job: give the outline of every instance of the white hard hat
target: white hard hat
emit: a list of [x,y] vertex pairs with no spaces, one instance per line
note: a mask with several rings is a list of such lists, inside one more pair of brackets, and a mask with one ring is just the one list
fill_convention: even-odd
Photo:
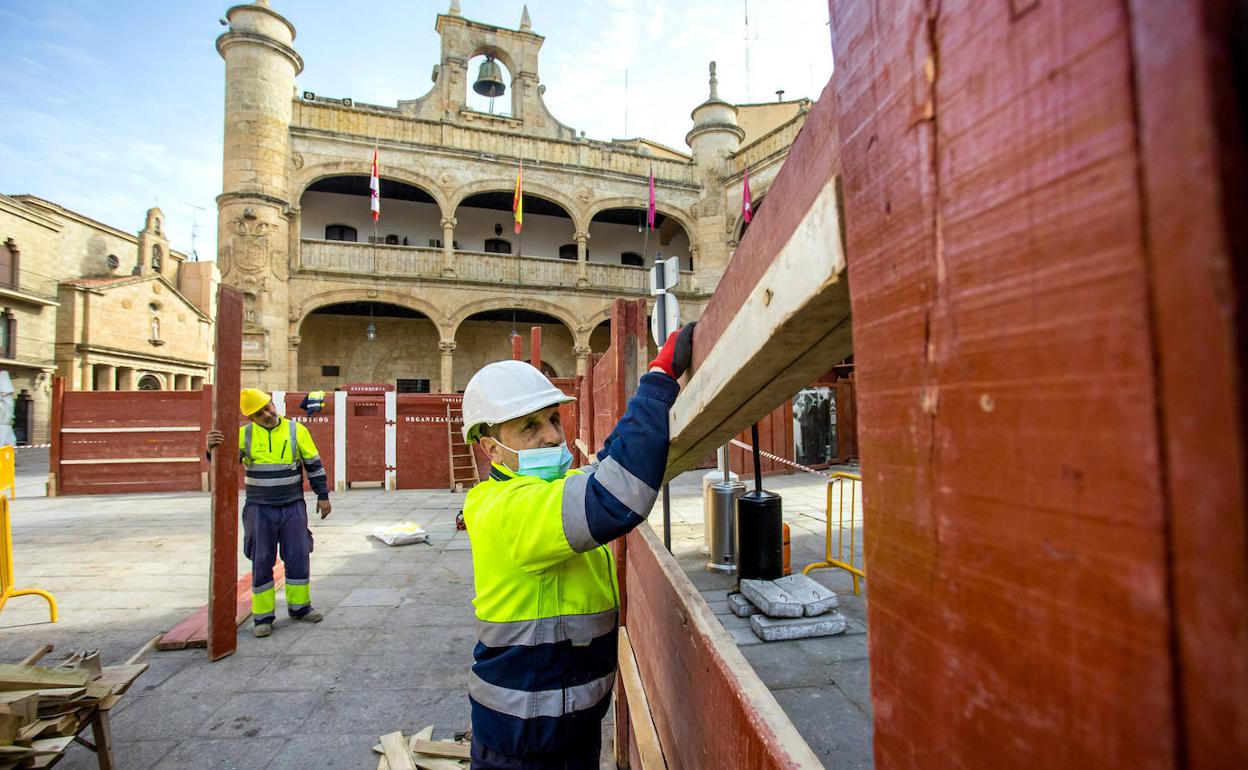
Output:
[[515,360],[506,360],[488,364],[477,372],[469,381],[462,399],[463,429],[464,440],[472,444],[474,428],[483,424],[496,425],[559,404],[577,400],[556,388],[544,374],[527,362]]

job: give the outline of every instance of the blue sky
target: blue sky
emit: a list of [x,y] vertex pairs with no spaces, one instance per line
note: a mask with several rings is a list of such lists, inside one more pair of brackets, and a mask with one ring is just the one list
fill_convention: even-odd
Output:
[[[0,136],[0,193],[32,193],[127,231],[138,231],[146,207],[161,205],[174,248],[190,252],[193,214],[199,225],[195,246],[202,259],[214,258],[221,165],[223,63],[213,47],[227,4],[202,0],[0,0],[0,91],[5,97],[5,124]],[[817,97],[832,71],[826,0],[750,0],[749,81],[745,76],[745,0],[530,0],[533,31],[544,36],[540,75],[547,104],[556,118],[598,140],[625,136],[625,74],[628,70],[628,136],[645,136],[684,151],[690,110],[706,97],[708,60],[718,60],[721,97],[736,102],[773,100],[775,89],[785,88],[785,98]],[[426,94],[439,53],[434,16],[447,10],[450,0],[377,0],[361,4],[321,0],[272,0],[272,6],[298,29],[295,44],[306,64],[296,86],[325,95],[387,105]],[[508,0],[460,0],[465,18],[518,28],[523,2]]]

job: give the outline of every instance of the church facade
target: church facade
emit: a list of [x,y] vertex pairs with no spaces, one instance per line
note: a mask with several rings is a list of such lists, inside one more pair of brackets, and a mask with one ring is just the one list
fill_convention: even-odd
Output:
[[[517,30],[465,19],[457,1],[435,19],[442,47],[427,95],[385,107],[295,89],[302,66],[293,23],[261,0],[227,11],[228,30],[216,41],[226,71],[224,185],[218,200],[218,261],[223,281],[240,289],[244,298],[244,383],[279,390],[310,390],[361,382],[386,383],[408,392],[458,392],[482,364],[510,356],[510,335],[543,326],[542,367],[557,377],[583,373],[589,353],[606,348],[611,301],[649,296],[648,269],[656,253],[679,258],[681,270],[675,291],[685,321],[699,317],[746,226],[741,220],[742,191],[747,171],[756,209],[806,117],[809,100],[735,106],[719,99],[712,63],[709,98],[693,108],[686,153],[642,139],[596,141],[559,122],[544,105],[538,55],[543,43],[525,9]],[[374,151],[380,166],[381,216],[375,223],[370,214],[369,189]],[[525,221],[519,234],[513,229],[512,193],[522,165]],[[489,112],[469,107],[468,92],[497,94],[500,108]],[[653,231],[645,225],[652,173],[658,211]]]

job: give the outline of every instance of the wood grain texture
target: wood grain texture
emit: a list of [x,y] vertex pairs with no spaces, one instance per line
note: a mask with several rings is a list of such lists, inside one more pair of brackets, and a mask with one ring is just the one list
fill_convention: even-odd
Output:
[[1244,20],[1231,2],[1186,3],[1173,0],[1136,0],[1130,4],[1145,213],[1165,460],[1165,497],[1170,513],[1172,575],[1185,759],[1190,768],[1248,767],[1248,535],[1244,511],[1248,508],[1246,371],[1248,359],[1248,189],[1241,92],[1234,81],[1234,59],[1243,56],[1243,40],[1234,37]]
[[768,770],[772,768],[819,768],[823,767],[694,586],[649,527],[643,525],[628,535],[626,588],[629,604],[627,628],[668,767],[713,770]]
[[876,766],[881,768],[1120,767],[1173,767],[1177,761],[1166,542],[1139,188],[1128,21],[1123,4],[1096,0],[1043,0],[1014,15],[1007,4],[961,2],[831,3],[839,128],[853,306],[860,445],[865,482],[867,567],[872,577],[869,609]]
[[654,724],[644,686],[626,628],[620,630],[618,657],[619,682],[618,686],[625,690],[632,705],[627,716],[631,730],[632,740],[636,746],[638,761],[629,767],[638,770],[666,770],[667,766]]
[[[215,661],[236,651],[237,627],[235,616],[237,603],[236,582],[238,578],[239,522],[238,500],[239,466],[237,454],[233,451],[214,452],[212,463],[212,513],[208,644],[208,658]],[[223,284],[218,291],[216,342],[214,426],[228,437],[236,434],[239,417],[238,399],[241,388],[241,360],[243,308],[241,291]]]
[[763,209],[744,237],[695,331],[692,374],[672,410],[668,478],[692,468],[730,438],[777,407],[852,353],[849,288],[840,211],[839,154],[835,99],[829,87],[811,113],[767,197],[785,202],[781,207]]

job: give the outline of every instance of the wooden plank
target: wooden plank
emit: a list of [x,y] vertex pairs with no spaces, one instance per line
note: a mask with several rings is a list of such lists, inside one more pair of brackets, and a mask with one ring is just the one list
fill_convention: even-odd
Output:
[[412,742],[411,749],[415,753],[420,753],[435,757],[458,759],[469,759],[470,755],[469,745],[443,741],[435,741],[427,739],[418,739]]
[[[830,363],[852,354],[849,287],[845,274],[846,262],[841,237],[839,189],[837,177],[828,178],[747,296],[714,295],[707,311],[718,302],[733,302],[737,311],[725,324],[720,338],[731,344],[718,344],[699,324],[693,345],[703,356],[672,409],[668,478],[691,468],[733,436],[780,405],[827,370]],[[807,174],[813,170],[787,163],[780,176],[787,172]],[[798,143],[817,134],[803,131]]]
[[[627,630],[668,766],[698,768],[734,767],[755,770],[812,770],[823,767],[713,612],[650,527],[640,527],[628,535],[627,593],[629,604]],[[693,741],[689,736],[714,736]]]
[[35,664],[44,656],[53,651],[54,647],[52,643],[44,643],[24,659],[21,661],[20,665],[27,666]]
[[49,497],[56,497],[59,493],[59,484],[61,449],[62,441],[61,430],[63,423],[63,406],[66,387],[65,378],[61,376],[54,376],[52,384],[52,397],[50,413],[50,430],[49,471],[47,493]]
[[391,770],[416,770],[416,765],[401,732],[398,731],[381,736],[381,743],[385,752],[384,756]]
[[655,770],[661,768],[665,769],[667,765],[653,720],[645,690],[626,628],[620,630],[618,655],[621,686],[626,691],[630,706],[628,715],[632,738],[636,743],[639,759],[638,763],[640,770]]
[[1230,2],[1185,3],[1171,0],[1129,2],[1142,168],[1152,312],[1165,447],[1165,485],[1171,535],[1171,583],[1176,613],[1174,621],[1185,758],[1189,768],[1248,767],[1248,533],[1243,512],[1248,508],[1248,437],[1242,427],[1248,408],[1248,329],[1243,322],[1248,304],[1248,268],[1244,248],[1248,173],[1242,111],[1231,104],[1244,95],[1232,63],[1242,58],[1241,11]]
[[77,688],[85,685],[89,678],[89,674],[86,670],[53,668],[12,664],[0,664],[0,691],[42,690],[56,687]]
[[[188,648],[199,648],[207,646],[209,605],[205,605],[193,612],[175,627],[161,636],[160,640],[156,642],[155,649],[164,651]],[[239,578],[236,588],[237,599],[235,614],[236,627],[246,621],[251,615],[251,573],[249,572]],[[284,563],[280,560],[275,563],[273,571],[275,588],[280,589],[284,583]]]
[[1161,466],[1141,208],[1129,22],[1127,6],[1104,0],[986,3],[897,3],[884,12],[872,3],[831,4],[845,220],[852,293],[860,444],[866,511],[866,559],[871,576],[870,632],[875,764],[881,768],[1120,767],[1182,767],[1176,732],[1176,685]]
[[237,289],[224,285],[219,288],[216,324],[216,338],[214,427],[224,433],[226,440],[218,452],[214,452],[212,475],[213,482],[208,643],[208,658],[214,661],[235,652],[238,624],[236,620],[238,565],[238,458],[234,446],[239,418],[238,395],[241,389],[242,295]]
[[139,663],[151,650],[156,648],[163,635],[158,634],[153,637],[138,650],[127,659],[126,664],[131,665]]

